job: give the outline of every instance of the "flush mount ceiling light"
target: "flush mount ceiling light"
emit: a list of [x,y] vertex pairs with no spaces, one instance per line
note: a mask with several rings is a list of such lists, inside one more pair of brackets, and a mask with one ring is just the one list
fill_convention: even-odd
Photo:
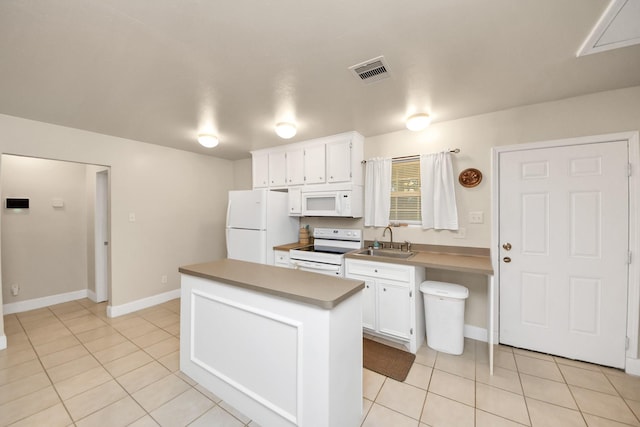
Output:
[[297,130],[295,125],[291,123],[285,122],[281,122],[275,125],[275,130],[276,134],[280,137],[284,139],[289,139],[296,135]]
[[198,142],[203,146],[207,148],[212,148],[218,145],[219,141],[217,136],[209,134],[199,134],[198,137]]
[[426,129],[429,125],[431,120],[428,114],[422,113],[418,113],[420,114],[415,114],[406,119],[406,126],[408,130],[415,131],[420,131]]

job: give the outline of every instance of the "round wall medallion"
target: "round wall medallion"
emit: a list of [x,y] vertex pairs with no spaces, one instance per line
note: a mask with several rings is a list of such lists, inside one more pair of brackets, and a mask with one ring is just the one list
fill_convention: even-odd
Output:
[[482,173],[477,169],[473,168],[469,168],[462,171],[459,176],[459,183],[463,186],[469,188],[477,186],[482,180]]

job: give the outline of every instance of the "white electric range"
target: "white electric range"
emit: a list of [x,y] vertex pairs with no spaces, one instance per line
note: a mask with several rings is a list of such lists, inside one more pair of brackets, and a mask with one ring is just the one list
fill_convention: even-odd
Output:
[[313,232],[314,242],[313,246],[297,249],[289,250],[290,261],[294,268],[306,271],[335,276],[344,277],[344,254],[351,251],[362,248],[363,243],[362,236],[362,231],[358,229],[345,229],[315,228]]

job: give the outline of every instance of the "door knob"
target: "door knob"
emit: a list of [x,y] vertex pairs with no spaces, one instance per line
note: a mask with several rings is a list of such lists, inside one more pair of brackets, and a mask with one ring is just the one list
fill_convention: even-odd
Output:
[[512,246],[511,244],[507,242],[502,245],[503,249],[507,250],[507,251],[511,250]]
[[511,262],[511,258],[509,257],[504,257],[503,260],[505,263],[509,263]]

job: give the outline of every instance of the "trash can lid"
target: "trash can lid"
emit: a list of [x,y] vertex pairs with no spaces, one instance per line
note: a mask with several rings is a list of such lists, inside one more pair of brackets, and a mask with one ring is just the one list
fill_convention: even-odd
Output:
[[443,282],[433,281],[423,281],[420,286],[420,291],[426,294],[446,297],[451,298],[466,299],[468,296],[468,289],[462,285]]

